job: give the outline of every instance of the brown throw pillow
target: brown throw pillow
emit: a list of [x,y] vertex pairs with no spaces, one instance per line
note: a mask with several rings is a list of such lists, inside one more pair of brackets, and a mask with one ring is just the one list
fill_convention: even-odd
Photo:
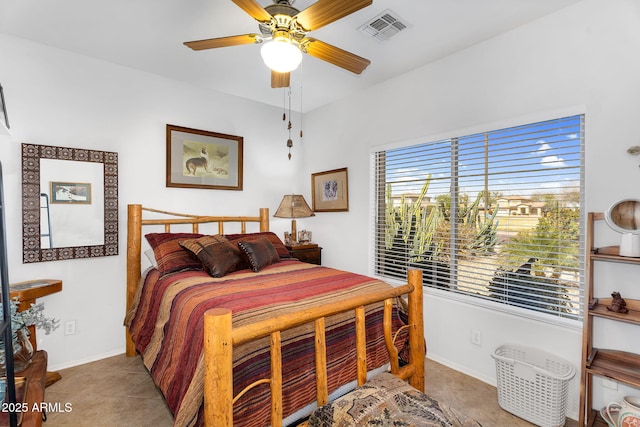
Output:
[[289,258],[291,257],[289,252],[278,236],[272,232],[255,232],[257,233],[234,234],[225,234],[225,237],[229,239],[229,241],[236,243],[240,241],[246,241],[255,240],[261,237],[263,237],[270,241],[275,248],[277,252],[280,259],[285,258]]
[[192,253],[200,260],[211,277],[222,277],[229,273],[237,270],[242,267],[242,261],[240,249],[235,245],[231,243],[224,237],[220,235],[204,236],[200,238],[180,241],[180,246]]
[[280,261],[280,259],[277,251],[271,242],[266,237],[261,237],[250,241],[239,241],[238,245],[247,257],[249,261],[251,268],[255,273],[267,266]]

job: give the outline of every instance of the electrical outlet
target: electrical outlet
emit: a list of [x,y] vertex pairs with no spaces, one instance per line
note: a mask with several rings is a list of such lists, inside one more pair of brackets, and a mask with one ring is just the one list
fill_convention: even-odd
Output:
[[472,329],[471,332],[471,342],[472,344],[480,346],[482,343],[482,335],[479,329]]
[[76,321],[74,320],[70,320],[65,323],[65,329],[64,331],[65,335],[74,335],[76,332]]
[[604,378],[602,380],[602,385],[605,389],[606,388],[613,390],[617,390],[618,388],[617,382]]

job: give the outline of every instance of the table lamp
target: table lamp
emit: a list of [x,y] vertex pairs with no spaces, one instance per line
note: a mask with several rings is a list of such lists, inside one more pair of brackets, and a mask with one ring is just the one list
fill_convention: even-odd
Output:
[[285,218],[292,218],[291,231],[291,238],[292,242],[297,242],[297,235],[296,218],[316,216],[307,203],[302,195],[290,194],[292,195],[285,195],[282,200],[274,216],[274,217]]

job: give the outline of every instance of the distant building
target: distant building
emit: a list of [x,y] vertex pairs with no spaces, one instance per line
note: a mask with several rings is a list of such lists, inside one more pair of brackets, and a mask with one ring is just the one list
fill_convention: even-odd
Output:
[[520,196],[504,196],[497,199],[498,211],[497,216],[511,216],[520,215],[540,217],[543,215],[544,202],[531,200],[533,199]]
[[[419,199],[420,195],[419,193],[409,193],[401,195],[396,195],[392,196],[393,206],[400,206],[402,203],[402,197],[404,196],[405,203],[409,203],[413,204]],[[431,197],[425,195],[421,203],[421,207],[426,207],[431,206],[434,204]]]
[[[545,202],[540,200],[535,200],[525,196],[512,195],[510,196],[501,196],[495,200],[490,208],[488,214],[492,214],[497,204],[498,211],[496,217],[525,216],[539,218],[543,216]],[[392,196],[393,206],[401,206],[403,196],[406,203],[413,204],[420,198],[420,193],[408,193],[401,195],[396,195]],[[579,209],[579,204],[569,201],[565,201],[559,200],[561,207],[575,210]],[[421,204],[422,207],[429,207],[435,205],[435,201],[432,197],[425,195]],[[479,214],[484,214],[485,210],[484,202],[481,198],[478,208]]]

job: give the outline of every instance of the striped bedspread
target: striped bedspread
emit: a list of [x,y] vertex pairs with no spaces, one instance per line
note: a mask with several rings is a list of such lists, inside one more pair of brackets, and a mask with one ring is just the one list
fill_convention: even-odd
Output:
[[[212,278],[206,272],[193,271],[170,274],[160,278],[157,270],[151,270],[139,286],[134,303],[125,320],[138,350],[173,414],[176,426],[202,425],[204,364],[203,359],[203,314],[214,306],[232,309],[234,327],[282,314],[388,288],[389,284],[364,276],[291,260],[284,260],[255,273],[244,269],[220,278]],[[313,325],[309,324],[282,333],[284,417],[315,401],[315,381]],[[327,368],[330,392],[356,378],[355,347],[353,312],[327,318]],[[259,378],[263,378],[269,373],[268,338],[234,348],[234,394]],[[267,385],[261,385],[243,396],[234,406],[234,426],[265,426],[269,424],[270,404]],[[374,369],[389,362],[382,331],[383,312],[380,304],[366,308],[367,348],[367,369]],[[394,328],[401,326],[404,310],[395,309],[394,314]],[[404,338],[395,343],[400,347],[404,344]]]

